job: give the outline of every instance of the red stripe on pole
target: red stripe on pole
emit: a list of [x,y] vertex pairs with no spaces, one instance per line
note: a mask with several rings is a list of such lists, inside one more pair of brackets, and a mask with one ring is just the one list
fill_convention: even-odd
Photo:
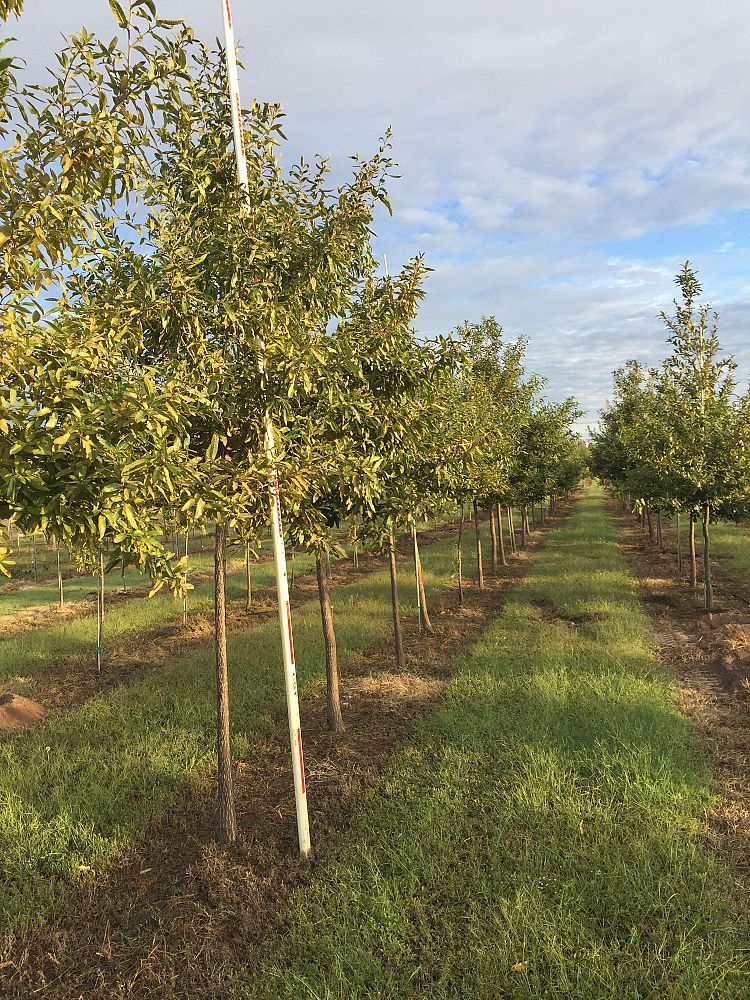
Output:
[[230,29],[232,26],[232,18],[230,5],[229,0],[225,0],[225,5],[227,14],[228,22]]
[[244,135],[242,125],[242,119],[240,99],[238,94],[236,98],[237,111],[239,126],[239,134],[241,153],[243,157],[245,156]]
[[289,647],[292,664],[294,665],[295,661],[293,642],[292,627],[290,609],[288,600],[286,603],[286,613],[288,628],[288,633]]
[[302,787],[302,792],[305,793],[306,789],[302,744],[301,735],[301,731],[298,727],[297,734],[297,739]]

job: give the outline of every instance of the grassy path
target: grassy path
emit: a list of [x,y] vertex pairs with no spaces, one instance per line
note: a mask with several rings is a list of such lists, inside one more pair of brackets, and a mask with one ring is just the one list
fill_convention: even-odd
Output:
[[464,663],[441,708],[427,718],[391,770],[382,790],[339,846],[338,860],[322,870],[309,890],[294,897],[286,934],[251,957],[252,976],[239,974],[230,994],[244,999],[354,1000],[428,997],[449,1000],[558,1000],[739,1000],[750,995],[747,918],[732,913],[731,873],[703,846],[701,820],[712,794],[693,731],[673,706],[669,684],[654,657],[649,626],[617,547],[617,530],[593,488],[564,527],[552,535],[528,577],[509,597],[504,612]]
[[[137,683],[91,700],[0,745],[0,932],[24,917],[39,916],[76,879],[93,877],[122,846],[172,803],[196,774],[212,769],[215,757],[215,686],[212,648],[207,646]],[[273,620],[229,637],[234,752],[242,755],[253,741],[268,733],[283,705],[283,678],[279,663],[278,624]],[[384,568],[334,592],[339,657],[342,662],[388,634],[391,619],[389,576]],[[325,660],[317,600],[297,608],[294,619],[299,684],[302,697],[325,675]],[[424,547],[422,555],[428,597],[451,584],[455,544],[451,537]],[[406,561],[398,563],[404,615],[414,614],[412,566]],[[465,532],[463,553],[467,573],[471,571],[473,535]],[[490,526],[482,525],[486,545]]]

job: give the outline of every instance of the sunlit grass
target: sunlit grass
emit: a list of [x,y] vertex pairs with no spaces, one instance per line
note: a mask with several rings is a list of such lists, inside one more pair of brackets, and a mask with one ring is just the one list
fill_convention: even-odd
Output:
[[615,543],[617,535],[594,490],[560,531],[552,535],[533,572],[510,598],[505,612],[465,661],[442,706],[425,720],[352,830],[341,838],[335,860],[319,872],[312,887],[296,895],[287,916],[288,932],[253,958],[253,972],[233,989],[242,998],[354,1000],[394,998],[573,1000],[737,1000],[748,996],[747,921],[733,915],[729,874],[703,844],[700,821],[711,800],[708,778],[691,728],[673,707],[669,685],[652,653],[650,629]]
[[[181,788],[215,764],[215,686],[212,649],[208,643],[204,649],[171,664],[137,684],[94,699],[0,745],[0,928],[12,926],[19,918],[39,917],[71,881],[102,869],[124,842],[142,830],[178,796]],[[273,620],[229,637],[234,753],[241,754],[252,740],[267,735],[284,702],[277,622]],[[342,661],[388,634],[391,618],[388,570],[379,571],[333,593],[340,657]],[[325,674],[324,650],[317,602],[308,602],[294,612],[294,625],[301,696]],[[450,538],[422,549],[428,595],[450,584],[455,543]],[[412,566],[406,561],[398,565],[404,614],[414,614]],[[467,568],[471,567],[473,538],[466,534],[464,556]]]

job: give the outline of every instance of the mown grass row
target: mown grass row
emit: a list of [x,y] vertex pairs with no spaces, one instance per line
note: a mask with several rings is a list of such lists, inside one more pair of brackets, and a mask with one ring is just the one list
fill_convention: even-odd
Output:
[[[92,613],[55,624],[0,638],[0,681],[18,676],[31,677],[63,658],[88,654],[94,663],[97,630],[96,615]],[[159,627],[182,621],[183,603],[165,592],[151,599],[143,597],[114,604],[106,611],[104,626],[104,650],[110,645]],[[196,584],[189,598],[189,611],[210,613],[213,605],[213,579]],[[273,562],[263,562],[254,565],[252,571],[253,587],[271,586],[276,577]],[[227,596],[229,600],[241,598],[245,592],[245,569],[227,576]],[[295,558],[297,573],[314,569],[314,558],[306,553]]]
[[[0,746],[0,929],[8,929],[20,919],[38,917],[77,878],[89,878],[101,870],[126,841],[140,832],[173,801],[196,774],[213,768],[215,757],[215,686],[212,649],[207,646],[136,684],[96,698]],[[252,741],[268,734],[284,702],[277,622],[270,621],[229,638],[234,753],[243,755]],[[391,618],[388,570],[381,570],[333,592],[340,661],[389,634]],[[294,612],[294,627],[301,697],[325,674],[325,660],[317,602],[307,602]],[[447,539],[424,547],[422,555],[428,596],[451,584],[455,543]],[[398,566],[405,614],[414,614],[412,568],[406,560]],[[466,533],[464,555],[467,573],[471,565],[473,538]],[[488,525],[482,527],[487,545]]]
[[736,1000],[749,996],[748,921],[732,914],[730,875],[704,845],[701,820],[712,796],[694,734],[672,704],[669,683],[653,655],[651,631],[616,545],[617,532],[594,489],[563,528],[551,535],[533,571],[509,597],[505,611],[463,664],[441,707],[422,723],[355,827],[340,840],[336,861],[321,870],[312,888],[297,894],[288,913],[289,931],[252,958],[252,976],[241,973],[227,993],[243,1000],[354,1000],[428,997],[440,1000],[499,1000],[503,998],[586,1000]]
[[[20,611],[49,608],[58,606],[58,586],[57,579],[48,579],[35,584],[19,581],[23,584],[19,589],[14,589],[16,567],[13,567],[14,577],[0,588],[0,616],[14,614]],[[67,603],[91,597],[95,598],[98,582],[97,577],[93,575],[77,575],[64,579],[64,598]],[[105,575],[105,588],[108,595],[119,591],[125,586],[129,588],[150,584],[150,580],[136,569],[128,566],[124,576],[117,567]],[[213,554],[196,555],[190,557],[191,572],[204,572],[213,568]],[[235,554],[230,553],[230,559]]]

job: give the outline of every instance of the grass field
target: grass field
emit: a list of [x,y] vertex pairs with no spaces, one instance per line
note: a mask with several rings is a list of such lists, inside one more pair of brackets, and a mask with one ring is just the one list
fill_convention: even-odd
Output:
[[[8,929],[20,919],[39,917],[76,879],[93,877],[121,847],[167,807],[196,774],[211,769],[215,760],[215,685],[211,644],[133,685],[89,701],[0,745],[0,928]],[[278,624],[274,620],[229,637],[234,752],[241,755],[253,740],[267,734],[283,704],[283,682],[278,645]],[[340,660],[386,636],[390,628],[389,576],[385,569],[335,591],[334,598]],[[294,624],[301,697],[324,675],[325,663],[317,602],[308,602],[295,611]],[[428,596],[451,584],[455,543],[448,539],[424,547],[422,555]],[[406,560],[399,569],[405,615],[414,613],[412,568]],[[465,533],[465,572],[471,572],[473,535]],[[487,542],[488,525],[482,525]]]
[[[30,677],[62,658],[89,653],[94,662],[97,628],[95,612],[73,619],[0,639],[0,681],[17,676]],[[104,627],[104,649],[111,644],[161,626],[181,621],[183,612],[182,602],[164,592],[151,599],[144,597],[112,605],[106,612]],[[197,583],[189,598],[189,610],[210,612],[213,605],[213,580]],[[253,565],[253,587],[270,586],[276,577],[272,561]],[[245,592],[245,569],[227,577],[227,599],[240,598]],[[297,573],[314,568],[314,558],[306,554],[299,554],[295,560]]]
[[[716,522],[710,524],[710,548],[712,558],[719,560],[726,569],[750,576],[750,529],[744,526],[723,522]],[[686,518],[681,518],[681,531],[684,537],[684,551],[686,551],[689,526]],[[702,547],[701,526],[699,522],[696,526],[696,547],[700,558]]]
[[294,896],[286,933],[252,957],[252,973],[240,973],[227,993],[244,1000],[345,1000],[431,997],[440,1000],[606,1000],[739,1000],[750,995],[748,921],[733,914],[730,875],[703,844],[701,820],[711,801],[710,783],[691,729],[673,706],[669,684],[653,655],[650,628],[616,546],[617,532],[594,488],[562,529],[551,535],[533,571],[507,601],[506,610],[464,662],[441,707],[420,726],[353,829],[340,839],[335,860],[320,872],[311,888]]

